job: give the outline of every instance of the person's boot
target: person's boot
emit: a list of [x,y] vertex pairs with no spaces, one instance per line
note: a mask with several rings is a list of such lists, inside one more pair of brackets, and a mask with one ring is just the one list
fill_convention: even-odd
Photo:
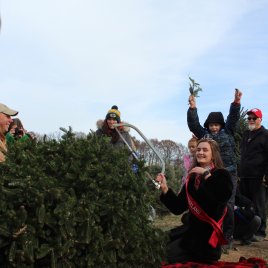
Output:
[[222,253],[225,254],[229,254],[229,250],[232,250],[233,248],[233,238],[229,238],[231,239],[228,239],[228,244],[222,246]]
[[264,236],[254,235],[253,236],[251,240],[253,242],[260,242],[264,241],[265,237]]
[[248,246],[252,244],[252,241],[248,239],[241,239],[240,241],[240,245],[243,246]]

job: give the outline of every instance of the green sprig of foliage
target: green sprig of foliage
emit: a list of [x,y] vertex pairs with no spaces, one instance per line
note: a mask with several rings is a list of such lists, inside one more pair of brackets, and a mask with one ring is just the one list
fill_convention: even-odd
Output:
[[202,92],[202,88],[201,88],[199,83],[198,83],[193,79],[190,77],[189,78],[190,82],[189,84],[189,88],[190,94],[194,96],[195,97],[199,97],[198,94],[201,90]]

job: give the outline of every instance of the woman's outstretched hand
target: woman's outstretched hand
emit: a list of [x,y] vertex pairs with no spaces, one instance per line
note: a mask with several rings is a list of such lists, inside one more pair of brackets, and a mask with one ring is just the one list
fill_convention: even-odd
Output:
[[159,173],[156,178],[155,180],[158,182],[159,182],[161,191],[163,192],[161,193],[165,193],[163,194],[167,193],[168,189],[167,182],[164,174],[163,173]]

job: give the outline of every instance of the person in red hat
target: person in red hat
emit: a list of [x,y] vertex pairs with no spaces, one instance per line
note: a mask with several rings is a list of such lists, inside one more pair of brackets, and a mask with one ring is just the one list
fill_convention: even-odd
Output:
[[266,196],[268,176],[268,130],[262,126],[262,114],[261,110],[257,108],[253,108],[247,112],[248,118],[247,116],[248,129],[244,132],[241,143],[241,155],[239,172],[240,180],[240,187],[241,193],[251,200],[255,207],[256,213],[261,219],[261,224],[258,230],[252,240],[256,242],[264,240],[266,236]]

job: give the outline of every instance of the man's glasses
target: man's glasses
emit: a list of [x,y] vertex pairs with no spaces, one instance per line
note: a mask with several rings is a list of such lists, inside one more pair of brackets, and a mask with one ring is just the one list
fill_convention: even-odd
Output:
[[250,121],[251,120],[256,121],[257,119],[257,117],[248,117],[247,120]]

